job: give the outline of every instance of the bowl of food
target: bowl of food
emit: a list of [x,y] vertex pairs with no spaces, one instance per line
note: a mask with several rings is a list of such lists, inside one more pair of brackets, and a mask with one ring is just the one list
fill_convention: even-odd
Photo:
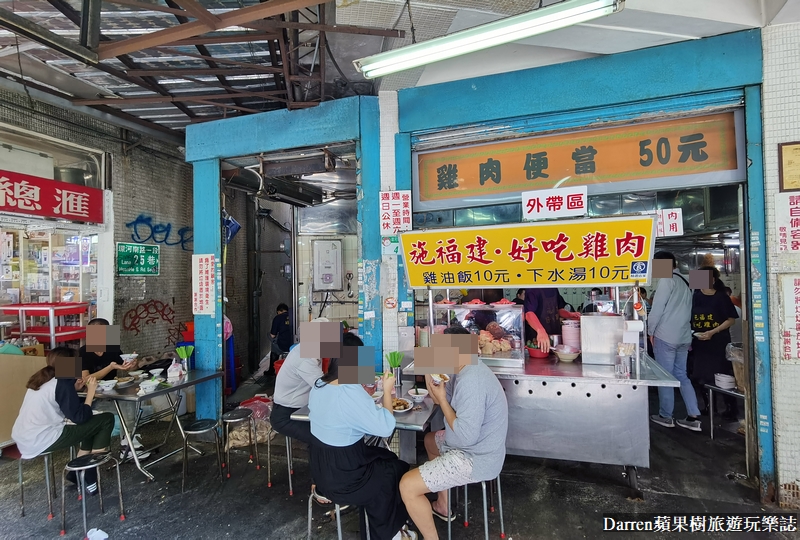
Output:
[[124,377],[117,377],[115,378],[116,382],[116,385],[120,388],[126,387],[129,386],[134,383],[135,378],[130,376],[126,376]]
[[546,353],[539,348],[538,344],[532,341],[528,341],[526,345],[527,350],[531,358],[537,358],[541,359],[549,357],[549,353]]
[[393,413],[405,413],[410,411],[413,407],[412,401],[402,398],[393,398],[392,403]]
[[157,369],[153,369],[149,370],[149,372],[153,377],[157,377],[163,373],[164,369],[162,368],[155,368]]
[[120,354],[120,358],[126,363],[137,359],[139,355],[137,353],[133,353],[131,354]]
[[443,382],[446,383],[450,380],[450,376],[446,374],[432,374],[431,376],[433,383],[437,386]]
[[154,391],[157,387],[159,383],[158,381],[143,381],[138,387],[145,393],[150,393]]
[[409,397],[411,398],[413,402],[418,403],[422,403],[429,392],[425,389],[417,388],[412,388],[408,393]]
[[104,380],[98,381],[98,388],[102,391],[107,391],[111,390],[116,386],[118,382],[115,378],[111,380]]
[[371,397],[373,398],[373,400],[379,403],[382,399],[383,395],[383,391],[378,390],[373,393]]
[[568,352],[557,349],[555,349],[555,353],[561,362],[572,362],[580,355],[580,351],[576,352]]
[[129,371],[128,374],[130,376],[140,378],[144,375],[144,370],[135,370],[133,371]]

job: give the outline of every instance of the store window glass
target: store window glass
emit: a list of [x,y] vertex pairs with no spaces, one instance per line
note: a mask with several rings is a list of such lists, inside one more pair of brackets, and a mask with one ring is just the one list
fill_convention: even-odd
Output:
[[106,160],[105,154],[99,151],[47,137],[6,125],[0,123],[0,169],[93,188],[107,189],[105,180]]

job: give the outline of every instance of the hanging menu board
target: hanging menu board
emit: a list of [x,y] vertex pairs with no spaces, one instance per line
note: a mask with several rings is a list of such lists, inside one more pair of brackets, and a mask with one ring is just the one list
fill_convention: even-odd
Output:
[[160,272],[160,247],[156,245],[125,243],[117,243],[117,274],[120,276],[158,276]]

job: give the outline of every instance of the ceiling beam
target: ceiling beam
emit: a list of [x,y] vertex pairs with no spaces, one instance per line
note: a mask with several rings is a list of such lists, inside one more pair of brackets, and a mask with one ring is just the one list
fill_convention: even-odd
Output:
[[214,25],[209,25],[201,21],[195,21],[136,37],[101,45],[98,51],[100,61],[120,55],[177,41],[194,37],[204,33],[220,30],[232,26],[238,26],[256,20],[274,16],[291,11],[318,4],[320,0],[270,0],[270,1],[231,11],[219,16],[220,22]]
[[[221,58],[217,58],[209,55],[188,53],[175,49],[160,47],[159,51],[175,55],[176,56],[182,56],[211,61],[218,64],[234,65],[247,68],[251,68],[255,66],[270,67],[263,64],[256,64],[249,62],[244,62]],[[158,56],[149,61],[159,61]],[[277,69],[272,72],[278,72],[281,70]]]
[[76,105],[89,106],[103,105],[112,106],[123,106],[156,103],[171,103],[200,100],[207,101],[211,101],[219,99],[230,99],[233,97],[264,97],[271,98],[276,95],[284,94],[285,90],[276,90],[278,91],[255,92],[241,91],[234,94],[223,93],[194,95],[188,94],[184,96],[180,95],[176,96],[150,96],[131,98],[82,99],[75,99],[71,102]]
[[126,71],[130,75],[141,77],[173,77],[180,78],[183,76],[212,76],[221,75],[228,76],[247,75],[270,74],[281,71],[280,69],[261,65],[253,65],[253,67],[247,68],[167,68],[145,69],[130,69]]
[[190,14],[182,9],[176,9],[167,7],[160,4],[145,2],[134,0],[104,0],[104,1],[115,4],[142,9],[143,10],[154,12],[159,12],[181,16],[186,16]]
[[96,50],[99,44],[102,0],[83,0],[82,7],[79,40],[80,45],[91,50]]
[[405,30],[384,29],[378,28],[343,25],[331,25],[315,23],[309,23],[286,21],[281,21],[270,19],[266,20],[252,21],[247,24],[250,27],[267,31],[283,28],[305,31],[310,31],[351,34],[365,35],[398,38],[405,38]]
[[73,41],[60,36],[41,26],[4,8],[0,8],[0,25],[14,33],[46,46],[81,62],[96,65],[99,61],[97,53]]
[[[97,63],[94,67],[115,77],[148,90],[158,93],[165,96],[170,95],[164,88],[159,85],[156,79],[152,78],[146,78],[142,79],[128,76],[125,72],[102,63]],[[80,28],[81,24],[81,15],[64,0],[46,0],[72,22]],[[127,67],[132,69],[138,67],[135,62],[126,55],[121,55],[116,58]],[[177,102],[176,106],[180,111],[190,117],[194,116],[193,112],[182,104]],[[108,39],[100,33],[98,37],[100,41],[105,41]]]
[[254,109],[233,105],[204,100],[193,99],[190,101],[197,103],[215,106],[221,108],[230,109],[253,114],[261,112],[260,110]]
[[214,27],[221,22],[219,18],[211,13],[204,7],[194,0],[173,0],[175,3],[185,10],[184,14],[194,18],[210,26]]
[[251,33],[238,33],[230,35],[218,36],[202,36],[166,43],[157,47],[168,46],[174,47],[181,46],[212,45],[219,44],[244,43],[260,41],[268,41],[278,39],[279,33],[253,32]]

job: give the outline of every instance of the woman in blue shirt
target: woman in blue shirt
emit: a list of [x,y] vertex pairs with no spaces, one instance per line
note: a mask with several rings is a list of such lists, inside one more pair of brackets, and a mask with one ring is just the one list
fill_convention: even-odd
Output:
[[[311,447],[311,474],[319,494],[341,505],[352,505],[363,507],[369,518],[370,537],[375,540],[416,538],[415,533],[407,531],[408,515],[399,492],[399,480],[409,469],[409,465],[385,448],[365,445],[364,436],[388,437],[393,433],[396,424],[392,411],[391,389],[395,381],[390,373],[384,374],[384,408],[379,408],[360,384],[346,384],[339,381],[338,359],[332,359],[327,373],[316,382],[309,395],[309,417],[314,440]],[[360,518],[361,539],[367,539],[363,512]]]

